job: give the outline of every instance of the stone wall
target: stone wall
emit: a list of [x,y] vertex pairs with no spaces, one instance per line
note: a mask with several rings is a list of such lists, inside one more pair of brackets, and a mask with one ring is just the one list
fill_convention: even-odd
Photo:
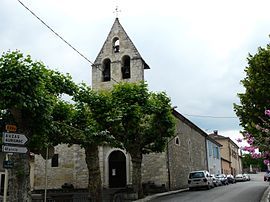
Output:
[[[170,175],[169,177],[170,181],[170,189],[174,190],[175,189],[183,188],[188,186],[188,175],[190,171],[199,170],[207,170],[206,147],[206,140],[204,135],[203,135],[190,125],[178,119],[177,120],[175,137],[169,142],[169,148],[168,152],[169,160],[169,165],[168,167]],[[175,141],[177,137],[178,141]]]
[[[79,145],[74,145],[69,148],[67,144],[62,144],[55,147],[55,154],[59,154],[59,162],[58,167],[51,167],[51,158],[47,162],[47,169],[48,189],[59,189],[65,183],[69,183],[73,184],[74,188],[87,188],[88,182],[88,172],[87,167],[85,161],[85,154],[83,149],[81,149]],[[45,164],[46,162],[41,155],[35,155],[35,163],[30,165],[34,166],[30,169],[34,171],[34,178],[33,189],[37,190],[38,189],[45,189]]]
[[164,153],[151,153],[143,156],[142,169],[142,182],[144,182],[146,183],[150,181],[155,183],[156,185],[160,185],[164,184],[167,188],[168,184],[168,174],[167,163],[166,152],[162,152]]

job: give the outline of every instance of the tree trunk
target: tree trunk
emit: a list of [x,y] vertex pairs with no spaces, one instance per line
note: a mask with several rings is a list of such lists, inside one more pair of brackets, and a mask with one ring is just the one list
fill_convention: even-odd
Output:
[[94,145],[89,146],[85,147],[86,161],[88,169],[89,174],[88,187],[89,192],[91,197],[91,201],[96,202],[100,202],[102,201],[101,184],[101,176],[99,164],[98,150],[98,146]]
[[140,153],[136,153],[134,154],[130,154],[132,159],[131,158],[133,171],[132,174],[132,183],[134,191],[139,194],[138,195],[139,199],[144,197],[143,192],[141,180],[141,170],[142,158],[142,154]]
[[30,202],[31,200],[30,179],[30,174],[29,155],[27,154],[13,154],[10,158],[10,160],[14,162],[14,168],[10,169],[9,176],[9,202],[16,202],[20,201],[25,202]]
[[[30,158],[28,154],[22,154],[14,153],[14,154],[10,156],[10,160],[14,162],[14,166],[13,168],[9,170],[9,187],[8,191],[9,193],[9,202],[16,202],[20,201],[25,202],[31,202],[30,176],[30,164],[29,162]],[[22,133],[27,134],[28,132],[27,128],[26,123],[24,123],[21,110],[15,109],[11,109],[11,114],[12,112],[13,117],[16,122],[18,130],[18,133]]]

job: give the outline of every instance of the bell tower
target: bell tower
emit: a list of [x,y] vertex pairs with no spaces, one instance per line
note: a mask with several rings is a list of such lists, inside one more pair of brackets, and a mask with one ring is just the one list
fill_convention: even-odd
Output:
[[112,27],[103,46],[98,55],[92,67],[92,89],[96,90],[103,89],[110,89],[115,84],[122,81],[129,82],[138,82],[144,80],[144,69],[150,69],[149,67],[143,59],[127,34],[120,23],[118,18],[116,18]]

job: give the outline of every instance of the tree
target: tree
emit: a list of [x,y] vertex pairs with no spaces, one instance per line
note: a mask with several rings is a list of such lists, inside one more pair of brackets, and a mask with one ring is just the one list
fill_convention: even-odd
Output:
[[[82,84],[78,92],[74,96],[74,100],[77,103],[73,106],[65,102],[58,102],[58,104],[54,111],[53,115],[55,123],[55,130],[54,134],[58,134],[53,141],[55,143],[59,143],[78,144],[85,149],[86,161],[88,169],[88,189],[91,197],[91,201],[100,202],[102,201],[102,196],[101,192],[102,188],[101,180],[101,176],[99,164],[99,152],[98,148],[99,146],[108,144],[112,146],[117,146],[116,141],[106,130],[107,126],[103,120],[107,118],[107,114],[110,110],[110,100],[106,93],[96,93],[84,84]],[[90,104],[95,107],[90,108]]]
[[245,153],[247,154],[243,154],[242,158],[243,168],[245,169],[249,169],[251,164],[253,167],[254,168],[259,168],[261,170],[265,170],[266,168],[266,167],[263,162],[263,158],[253,158],[251,154],[249,153]]
[[81,85],[80,90],[75,94],[74,99],[77,104],[77,112],[73,123],[75,127],[79,128],[84,131],[84,138],[80,144],[85,150],[87,167],[88,167],[89,175],[88,187],[91,197],[92,201],[102,201],[101,186],[101,177],[99,163],[98,151],[98,146],[107,145],[118,147],[120,147],[120,145],[111,135],[108,130],[110,127],[110,121],[109,121],[112,117],[115,118],[111,113],[113,108],[112,106],[110,94],[108,91],[101,91],[97,92],[93,90],[85,85]]
[[122,147],[128,151],[131,156],[132,162],[132,182],[134,190],[138,194],[140,198],[143,196],[141,180],[141,167],[143,154],[146,154],[152,152],[162,152],[165,148],[166,143],[169,137],[171,137],[174,132],[174,126],[175,124],[170,103],[170,100],[165,93],[155,93],[149,92],[145,83],[133,84],[135,83],[119,83],[113,87],[112,91],[106,92],[100,92],[83,93],[83,95],[87,95],[84,100],[88,105],[97,123],[102,124],[103,129],[105,129],[119,142]]
[[[29,55],[25,57],[18,51],[10,51],[4,53],[0,59],[0,95],[1,93],[0,105],[1,115],[4,117],[3,124],[16,124],[19,132],[28,136],[29,142],[27,146],[32,152],[39,153],[50,140],[54,128],[54,124],[52,114],[57,102],[62,94],[72,95],[76,88],[76,86],[69,75],[64,75],[56,71],[47,69],[42,62],[33,61]],[[14,154],[11,158],[14,163],[14,169],[10,169],[9,192],[9,201],[31,201],[29,171],[29,154]]]
[[239,93],[238,95],[240,99],[240,104],[234,104],[234,109],[236,113],[240,120],[240,124],[244,129],[244,136],[250,137],[251,133],[254,138],[253,145],[259,147],[263,151],[268,148],[269,148],[270,144],[269,138],[270,138],[269,133],[263,133],[261,128],[265,128],[265,119],[264,114],[266,109],[270,109],[270,46],[269,44],[264,48],[258,48],[258,52],[254,55],[249,54],[248,59],[248,66],[245,68],[246,76],[241,82],[245,89],[245,93]]

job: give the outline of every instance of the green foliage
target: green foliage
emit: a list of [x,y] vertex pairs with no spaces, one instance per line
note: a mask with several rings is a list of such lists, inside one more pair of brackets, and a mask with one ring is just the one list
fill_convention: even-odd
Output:
[[99,145],[106,143],[116,147],[124,147],[127,151],[140,153],[159,152],[163,151],[165,147],[168,136],[169,138],[174,132],[174,126],[175,124],[171,109],[170,100],[165,93],[156,93],[148,92],[147,85],[144,83],[137,84],[131,83],[120,83],[115,85],[112,91],[94,91],[85,85],[82,85],[74,97],[74,99],[77,103],[77,113],[76,118],[74,118],[73,126],[80,129],[88,132],[84,141],[88,143],[92,141]]
[[255,145],[259,146],[262,134],[256,125],[262,126],[263,124],[262,118],[265,110],[270,108],[270,45],[268,44],[265,49],[260,47],[255,55],[249,55],[247,59],[248,61],[248,66],[245,68],[246,76],[241,82],[245,89],[245,93],[239,93],[238,95],[240,99],[240,104],[234,104],[234,109],[236,113],[240,120],[240,123],[244,130],[252,134],[255,138],[254,146]]
[[44,143],[49,141],[49,136],[52,132],[53,126],[53,116],[54,108],[63,93],[72,95],[76,89],[76,86],[69,75],[64,75],[59,72],[47,69],[42,62],[33,61],[29,55],[25,57],[18,51],[10,51],[3,54],[0,60],[0,92],[1,96],[0,103],[0,110],[4,110],[7,113],[15,111],[21,113],[23,125],[20,126],[19,130],[23,129],[29,137],[30,141],[28,147],[33,148],[39,148],[43,147]]
[[73,126],[81,130],[83,133],[84,138],[82,140],[81,144],[84,148],[90,145],[97,145],[95,146],[103,145],[107,144],[116,147],[120,147],[120,144],[115,139],[109,132],[110,124],[110,119],[116,118],[112,114],[112,107],[110,93],[107,91],[101,91],[97,92],[92,90],[84,84],[82,84],[77,92],[74,96],[74,101],[76,101],[75,111],[72,122]]
[[145,83],[136,84],[132,83],[121,83],[114,86],[111,96],[113,108],[113,115],[118,114],[111,119],[111,126],[110,131],[115,138],[122,143],[124,148],[131,153],[143,154],[153,152],[160,152],[164,150],[167,140],[174,132],[174,126],[175,124],[171,109],[170,100],[165,93],[157,93],[149,92]]
[[250,167],[251,164],[254,169],[255,167],[261,169],[259,170],[264,170],[266,169],[266,165],[263,162],[263,158],[252,158],[251,154],[247,153],[249,154],[243,154],[242,158],[243,168],[247,169],[251,168]]

